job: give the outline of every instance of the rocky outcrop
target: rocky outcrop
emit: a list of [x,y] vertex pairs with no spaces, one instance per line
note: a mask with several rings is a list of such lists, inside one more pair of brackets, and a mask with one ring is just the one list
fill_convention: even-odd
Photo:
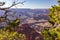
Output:
[[29,27],[29,24],[24,24],[20,25],[17,29],[18,33],[23,34],[25,34],[27,39],[28,40],[43,40],[43,39],[42,35],[37,32],[32,28]]

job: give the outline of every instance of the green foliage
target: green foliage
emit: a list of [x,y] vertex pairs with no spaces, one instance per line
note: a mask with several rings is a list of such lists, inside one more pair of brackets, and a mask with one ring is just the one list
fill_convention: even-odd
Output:
[[[20,23],[20,19],[16,19],[12,21],[9,21],[8,25],[5,27],[1,29],[0,30],[0,40],[26,40],[26,35],[24,34],[20,34],[16,31],[14,31]],[[3,21],[2,20],[2,22],[3,22]]]
[[[9,7],[5,8],[1,8],[0,10],[3,10],[5,12],[3,16],[0,17],[0,23],[5,22],[7,23],[7,27],[6,25],[5,27],[0,29],[0,40],[26,40],[26,35],[24,34],[19,34],[16,30],[16,29],[20,23],[20,19],[15,16],[14,16],[16,12],[12,12],[14,13],[11,15],[9,14],[8,16],[9,9],[14,6],[16,6],[13,4],[17,4],[16,5],[20,3],[15,3],[15,2]],[[16,19],[11,21],[8,17],[9,16],[17,18]],[[0,2],[0,6],[6,5],[5,4],[5,2]]]
[[50,11],[49,18],[50,18],[49,22],[53,24],[57,23],[56,22],[60,24],[60,6],[54,6],[56,5],[52,6],[53,7],[49,9]]
[[51,19],[49,21],[53,24],[55,24],[56,20],[54,19],[57,18],[57,13],[55,12],[56,10],[56,6],[52,6],[52,9],[48,9],[50,10],[49,18]]
[[4,27],[4,29],[0,29],[0,40],[20,40],[21,39],[26,40],[26,35],[24,34],[20,34],[16,32],[10,32],[8,29],[7,31]]
[[57,34],[53,28],[43,28],[45,29],[41,32],[44,38],[44,40],[55,40],[57,38]]
[[[14,31],[16,27],[17,29],[17,27],[20,23],[20,19],[16,19],[12,21],[9,21],[8,25],[5,27],[1,29],[0,30],[0,40],[26,40],[26,35],[24,34],[20,34],[16,31]],[[2,20],[2,22],[3,22],[3,21]]]
[[55,27],[57,28],[50,27],[52,28],[43,28],[45,29],[41,32],[44,38],[44,40],[60,40],[60,5],[57,6],[53,5],[55,6],[51,6],[53,7],[49,9],[50,11],[49,16],[50,20],[48,21],[54,26],[57,22],[58,24],[59,25]]
[[60,40],[60,27],[59,27],[55,29],[53,28],[44,28],[44,31],[43,29],[41,33],[43,36],[44,40]]
[[14,20],[9,22],[8,24],[9,26],[14,28],[18,26],[20,23],[20,19],[16,19]]
[[7,12],[5,12],[5,17],[0,17],[0,23],[8,21],[7,24],[8,25],[0,29],[0,40],[26,40],[26,35],[24,34],[19,34],[16,30],[16,29],[20,23],[20,19],[16,18],[17,19],[13,20],[12,21],[7,18],[8,16],[7,17]]

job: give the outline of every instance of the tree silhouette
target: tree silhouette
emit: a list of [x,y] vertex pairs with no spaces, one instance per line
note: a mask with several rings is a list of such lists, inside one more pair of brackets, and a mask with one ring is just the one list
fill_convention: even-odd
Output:
[[[4,11],[4,15],[0,17],[0,23],[5,22],[8,24],[4,27],[0,29],[0,40],[26,40],[26,36],[24,34],[20,34],[16,31],[15,31],[17,27],[20,23],[20,19],[16,17],[16,19],[12,20],[11,20],[6,17],[10,16],[8,15],[7,15],[9,11],[10,8],[14,6],[20,4],[22,4],[26,1],[16,3],[16,1],[13,1],[12,5],[6,8],[0,8],[0,10],[3,10]],[[0,5],[1,7],[5,5],[5,2],[0,2]],[[16,13],[13,11],[13,15],[9,15],[11,16],[12,16]]]
[[[11,6],[7,7],[8,8],[0,8],[0,10],[3,10],[4,11],[4,15],[0,17],[0,22],[7,22],[7,21],[11,23],[10,24],[12,23],[10,21],[7,17],[10,15],[7,15],[9,11],[12,11],[8,9],[10,9],[10,8],[16,5],[21,4],[23,5],[25,1],[21,2],[18,2],[14,0]],[[3,7],[1,6],[5,5],[5,2],[0,2],[0,6]],[[9,16],[13,16],[15,13],[15,12],[14,10],[12,15]],[[17,18],[13,21],[18,20],[20,20],[16,17]],[[8,23],[8,24],[9,24],[10,23]]]

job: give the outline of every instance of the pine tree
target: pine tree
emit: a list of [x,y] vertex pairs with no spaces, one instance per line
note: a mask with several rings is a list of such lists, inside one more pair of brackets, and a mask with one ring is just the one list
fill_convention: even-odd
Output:
[[49,16],[50,20],[48,21],[54,25],[56,23],[60,24],[60,4],[59,0],[58,1],[59,5],[57,7],[56,5],[52,6],[53,7],[49,9],[50,11]]
[[[50,28],[43,28],[45,29],[41,32],[44,38],[44,40],[60,40],[60,0],[58,0],[58,6],[54,5],[55,6],[51,6],[53,7],[49,9],[50,11],[49,16],[50,20],[49,21],[53,26]],[[55,27],[57,28],[53,28],[53,27],[57,22],[58,26]]]

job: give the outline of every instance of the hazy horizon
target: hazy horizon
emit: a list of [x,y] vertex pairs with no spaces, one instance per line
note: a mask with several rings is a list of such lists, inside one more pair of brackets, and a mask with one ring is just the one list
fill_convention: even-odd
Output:
[[[30,0],[18,0],[19,3],[20,1],[23,2],[21,1],[26,1],[24,4],[24,5],[19,4],[21,5],[17,5],[17,8],[28,8],[35,9],[39,9],[43,8],[41,9],[48,8],[49,8],[54,5],[57,5],[57,0],[32,0],[34,1]],[[11,5],[14,0],[0,0],[0,2],[6,2],[6,4],[2,7],[7,7]],[[11,7],[14,8],[16,7]],[[17,1],[17,0],[16,0],[16,1]]]

